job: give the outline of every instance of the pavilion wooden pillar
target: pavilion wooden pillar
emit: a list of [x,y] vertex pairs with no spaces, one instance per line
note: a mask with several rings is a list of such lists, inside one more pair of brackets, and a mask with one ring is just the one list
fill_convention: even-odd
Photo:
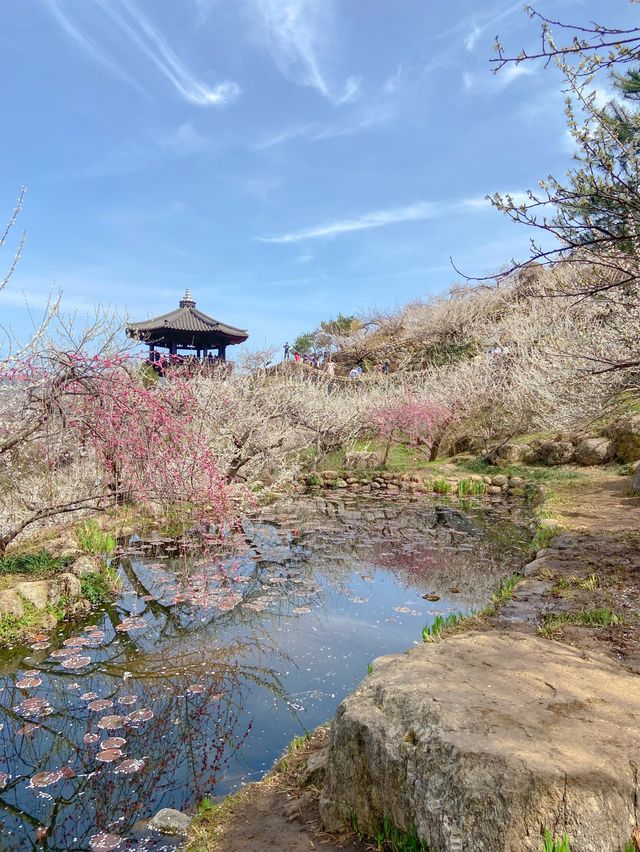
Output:
[[219,345],[218,350],[218,357],[222,360],[226,360],[226,345]]

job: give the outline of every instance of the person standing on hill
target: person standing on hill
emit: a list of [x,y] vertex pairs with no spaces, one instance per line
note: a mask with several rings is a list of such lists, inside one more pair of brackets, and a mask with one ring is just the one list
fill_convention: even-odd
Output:
[[299,363],[301,360],[300,354],[296,351],[294,354],[294,359],[296,363]]
[[384,375],[389,375],[390,363],[389,359],[385,359],[384,363],[383,361],[382,371]]
[[289,360],[290,356],[290,346],[287,340],[284,345],[284,358],[285,360]]

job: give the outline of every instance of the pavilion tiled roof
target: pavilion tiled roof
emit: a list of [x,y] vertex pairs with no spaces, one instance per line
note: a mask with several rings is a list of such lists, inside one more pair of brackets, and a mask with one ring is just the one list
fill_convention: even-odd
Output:
[[130,334],[143,337],[170,332],[205,333],[216,334],[228,338],[230,342],[242,342],[248,338],[248,334],[246,330],[234,327],[208,316],[196,308],[195,303],[188,289],[180,302],[179,307],[167,313],[145,321],[130,323],[128,327]]

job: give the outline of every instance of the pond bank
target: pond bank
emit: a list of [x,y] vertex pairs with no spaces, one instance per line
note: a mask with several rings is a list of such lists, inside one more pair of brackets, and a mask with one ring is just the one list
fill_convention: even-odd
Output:
[[[277,832],[277,821],[290,832],[298,798],[317,801],[325,832],[350,826],[371,837],[415,829],[432,850],[540,850],[545,827],[558,837],[567,831],[574,852],[606,852],[638,848],[637,766],[640,762],[640,623],[640,499],[628,496],[626,481],[603,470],[569,493],[560,489],[554,507],[564,531],[536,554],[507,604],[492,618],[468,619],[441,642],[427,643],[403,654],[375,661],[371,675],[339,707],[330,737],[326,777],[303,790],[274,788],[273,776],[241,793],[237,803],[216,820],[216,834],[209,837],[209,850],[232,848],[218,841],[244,831],[246,852],[267,848],[260,839],[261,803],[269,802],[269,836]],[[299,849],[313,848],[321,828],[319,821],[297,821]],[[211,815],[197,819],[191,844],[203,842]],[[304,784],[305,766],[297,778]]]

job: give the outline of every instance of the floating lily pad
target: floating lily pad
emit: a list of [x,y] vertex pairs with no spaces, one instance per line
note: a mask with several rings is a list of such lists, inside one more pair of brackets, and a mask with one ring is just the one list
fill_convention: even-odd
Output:
[[53,712],[53,709],[46,699],[39,697],[32,697],[22,702],[14,708],[15,710],[23,715],[30,716],[43,716],[48,715]]
[[81,636],[73,637],[64,640],[63,645],[65,647],[81,647],[86,645],[89,643],[89,639]]
[[109,852],[120,847],[123,841],[119,836],[103,832],[90,837],[90,849],[94,852]]
[[64,668],[71,669],[75,670],[84,667],[92,662],[90,657],[74,656],[64,659],[61,664]]
[[29,736],[41,727],[39,724],[33,723],[28,722],[17,730],[17,735],[24,736]]
[[66,647],[62,647],[54,650],[50,653],[50,657],[55,659],[60,658],[64,658],[78,654],[78,649]]
[[16,686],[20,689],[29,689],[39,687],[42,683],[41,677],[33,676],[31,677],[25,677],[20,680],[16,682]]
[[66,777],[66,772],[62,769],[40,772],[30,778],[31,786],[34,787],[43,788],[56,783]]
[[3,789],[6,785],[11,776],[7,773],[0,773],[0,789]]
[[130,694],[121,697],[118,699],[118,703],[125,706],[131,705],[135,703],[138,699],[137,695]]
[[203,693],[205,690],[205,686],[201,684],[195,684],[190,686],[186,689],[186,693],[189,694],[194,695]]
[[109,715],[100,719],[97,724],[100,729],[105,730],[114,730],[122,727],[125,721],[125,717],[118,715]]
[[144,759],[127,759],[119,764],[114,768],[114,772],[120,774],[131,774],[140,770],[144,767],[145,761]]
[[80,696],[81,700],[89,701],[93,701],[94,699],[98,698],[98,694],[94,692],[89,692],[85,693]]
[[101,747],[104,749],[120,749],[126,744],[127,740],[122,737],[111,737],[101,742]]
[[106,699],[99,699],[90,702],[87,706],[88,709],[97,712],[101,712],[112,707],[113,707],[113,701]]
[[135,724],[151,720],[155,716],[152,710],[145,708],[131,712],[126,718],[127,723],[131,724]]
[[113,748],[109,749],[104,749],[97,753],[96,758],[98,761],[105,762],[113,762],[123,756],[123,752],[118,748]]
[[127,632],[138,629],[146,628],[148,623],[142,618],[137,616],[133,616],[124,619],[121,623],[116,626],[116,630],[120,632]]
[[83,738],[83,742],[88,745],[94,744],[100,740],[100,735],[93,733],[86,733]]
[[308,613],[312,611],[310,607],[302,606],[298,607],[295,607],[293,611],[297,614],[303,614]]

